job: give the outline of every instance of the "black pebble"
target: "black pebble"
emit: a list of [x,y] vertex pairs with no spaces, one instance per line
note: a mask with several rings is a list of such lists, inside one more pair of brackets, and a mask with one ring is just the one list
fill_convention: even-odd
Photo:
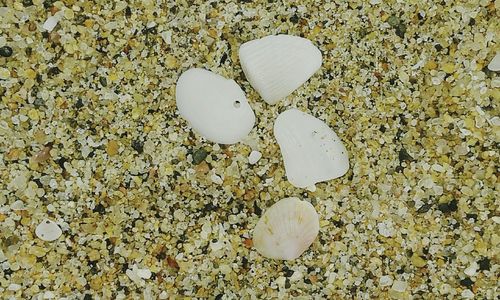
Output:
[[438,52],[442,50],[444,48],[439,44],[437,44],[434,46],[435,48]]
[[433,204],[427,203],[423,205],[417,210],[417,213],[425,213],[431,209],[432,205]]
[[245,257],[243,257],[242,260],[242,266],[243,268],[247,268],[248,264],[248,259]]
[[452,200],[448,203],[442,203],[438,205],[438,208],[441,212],[446,213],[457,211],[458,207],[458,201],[454,199],[455,200]]
[[83,101],[81,100],[83,99],[78,99],[76,103],[75,102],[75,107],[78,109],[83,107],[84,105]]
[[466,216],[467,219],[472,219],[475,221],[473,222],[477,221],[477,219],[478,215],[476,214],[471,214],[467,213]]
[[197,150],[192,154],[193,164],[196,165],[197,165],[204,161],[208,154],[209,153],[202,148]]
[[409,155],[407,151],[403,148],[402,147],[398,154],[399,160],[400,162],[407,161],[412,161],[413,159],[413,157]]
[[93,210],[95,212],[99,212],[97,213],[104,214],[105,212],[105,208],[100,202],[98,205],[97,204]]
[[10,276],[13,272],[10,268],[9,269],[3,270],[4,274],[8,276]]
[[53,67],[48,70],[47,74],[49,77],[60,74],[61,72],[61,70],[57,67]]
[[491,263],[489,258],[485,257],[478,261],[479,269],[480,270],[490,270],[491,266]]
[[337,227],[341,227],[345,224],[340,220],[336,221],[337,220],[332,221],[332,223]]
[[65,169],[64,164],[67,160],[67,159],[63,157],[57,160],[56,161],[57,164],[63,169]]
[[92,300],[93,299],[91,295],[89,294],[85,294],[84,298],[82,299],[87,300]]
[[291,277],[294,273],[294,271],[287,268],[288,269],[284,270],[284,273],[285,277]]
[[134,150],[135,150],[140,154],[144,153],[143,152],[143,144],[142,142],[138,140],[134,140],[133,142],[132,140],[132,145],[131,145]]
[[295,24],[299,22],[299,17],[296,15],[294,15],[290,17],[290,21]]
[[126,262],[122,265],[121,269],[124,274],[128,269],[129,266],[127,262]]
[[158,253],[156,257],[157,259],[162,260],[166,259],[166,254],[163,250],[162,252]]
[[379,129],[383,134],[386,130],[386,127],[383,125],[381,125]]
[[285,282],[285,288],[287,288],[287,289],[291,287],[291,284],[289,279],[287,278]]
[[125,15],[126,17],[130,17],[132,14],[130,7],[127,7],[125,10]]
[[222,299],[223,295],[224,294],[218,294],[215,298],[215,300],[219,300]]
[[12,48],[8,46],[4,46],[0,48],[0,56],[4,57],[8,57],[12,56],[13,52]]
[[254,213],[259,216],[262,214],[262,209],[258,207],[257,202],[258,201],[254,201]]
[[228,57],[227,53],[223,53],[222,57],[221,58],[220,63],[221,65],[225,63]]
[[99,80],[100,84],[104,87],[107,87],[107,79],[104,77],[100,77]]
[[465,286],[469,288],[472,287],[472,286],[474,283],[471,279],[467,277],[468,278],[463,278],[465,279],[460,280],[460,284],[463,286]]

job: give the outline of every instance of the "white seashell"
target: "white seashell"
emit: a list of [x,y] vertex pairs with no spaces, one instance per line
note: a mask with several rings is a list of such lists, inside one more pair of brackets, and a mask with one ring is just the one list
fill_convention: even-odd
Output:
[[177,83],[176,90],[176,103],[182,117],[186,119],[194,129],[210,141],[225,144],[232,144],[241,140],[247,136],[253,127],[255,120],[255,116],[252,109],[249,105],[244,93],[234,80],[230,80],[214,73],[203,69],[194,68],[186,71],[180,77]]
[[48,219],[44,219],[37,227],[36,226],[35,233],[39,239],[46,241],[54,241],[58,239],[62,234],[62,231],[58,225],[54,222]]
[[322,56],[320,51],[310,40],[296,36],[284,35],[274,35],[251,41],[242,44],[239,50],[239,56],[243,70],[248,80],[253,87],[267,103],[272,104],[276,103],[290,94],[308,80],[320,67],[322,63]]
[[500,53],[499,51],[488,65],[488,69],[495,72],[500,71]]
[[253,244],[256,250],[262,255],[268,258],[275,259],[291,260],[297,258],[312,244],[319,232],[319,218],[315,209],[309,202],[301,200],[295,197],[280,200],[269,208],[263,215],[258,222],[253,232]]
[[309,187],[318,182],[330,180],[341,176],[345,174],[349,168],[349,164],[347,151],[341,141],[332,129],[327,126],[324,122],[308,114],[296,109],[290,109],[280,114],[276,120],[274,127],[274,134],[280,147],[284,162],[286,175],[290,183],[296,187],[304,188]]

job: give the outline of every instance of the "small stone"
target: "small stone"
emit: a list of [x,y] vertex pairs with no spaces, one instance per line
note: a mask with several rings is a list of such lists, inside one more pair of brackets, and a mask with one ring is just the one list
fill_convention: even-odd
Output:
[[35,233],[39,239],[46,241],[54,241],[58,239],[62,234],[62,231],[58,225],[54,222],[50,220],[46,219],[45,219],[36,227],[35,232]]
[[37,162],[38,163],[43,162],[49,159],[50,157],[50,150],[53,148],[49,146],[46,146],[41,150],[33,157],[33,161]]
[[380,277],[379,282],[380,286],[389,286],[393,283],[393,279],[389,275],[385,275]]
[[453,212],[458,210],[458,204],[457,200],[454,199],[447,203],[442,203],[438,205],[438,209],[442,212],[444,213],[448,213]]
[[131,145],[133,149],[139,153],[140,154],[142,154],[144,150],[143,151],[144,147],[144,143],[139,140],[134,140]]
[[466,278],[465,278],[461,280],[460,281],[460,285],[470,288],[474,285],[474,282],[468,277]]
[[139,277],[143,279],[148,279],[150,278],[152,274],[150,270],[148,269],[137,269],[137,271],[136,272]]
[[165,59],[166,67],[169,69],[173,69],[177,68],[178,64],[177,60],[174,55],[168,54]]
[[401,148],[398,154],[398,157],[400,162],[407,161],[412,161],[413,159],[414,158],[410,155],[408,153],[405,148]]
[[9,78],[10,76],[10,72],[8,69],[4,68],[1,68],[0,66],[0,79],[3,79],[4,80]]
[[446,63],[442,66],[442,70],[448,74],[452,74],[453,73],[455,69],[455,65],[452,63]]
[[418,255],[414,254],[411,259],[413,265],[419,268],[424,267],[426,264],[426,260],[425,260],[421,257]]
[[392,288],[392,290],[399,292],[403,292],[405,291],[407,287],[407,283],[399,280],[395,280],[393,283]]
[[55,16],[50,16],[44,23],[42,27],[47,31],[50,32],[53,30],[58,23],[59,22],[59,18]]
[[2,46],[4,47],[0,47],[0,56],[4,57],[8,57],[12,56],[13,52],[12,48],[8,46]]
[[479,269],[480,270],[490,270],[491,266],[491,263],[489,258],[485,257],[478,261]]
[[18,284],[12,283],[8,286],[7,290],[8,289],[10,291],[16,291],[20,290],[22,286]]
[[255,150],[251,152],[248,158],[249,163],[251,164],[255,164],[259,161],[262,156],[261,152]]
[[98,250],[94,249],[93,249],[88,253],[88,257],[90,261],[96,261],[100,259],[101,257],[101,256]]
[[475,262],[474,261],[471,265],[464,270],[464,273],[469,276],[474,276],[476,273],[479,267],[477,263]]
[[470,299],[474,298],[474,294],[471,290],[467,289],[466,289],[462,291],[461,296],[466,299]]
[[96,205],[93,210],[94,212],[98,212],[100,214],[104,214],[105,212],[105,207],[100,203]]
[[118,154],[119,146],[118,142],[114,140],[110,140],[112,141],[109,141],[106,147],[106,151],[108,155],[113,156]]
[[196,165],[200,164],[203,160],[204,161],[208,154],[209,153],[202,148],[201,148],[197,150],[192,154],[193,164]]
[[417,213],[425,213],[429,211],[432,206],[432,204],[430,203],[426,203],[424,204],[420,207],[417,209]]

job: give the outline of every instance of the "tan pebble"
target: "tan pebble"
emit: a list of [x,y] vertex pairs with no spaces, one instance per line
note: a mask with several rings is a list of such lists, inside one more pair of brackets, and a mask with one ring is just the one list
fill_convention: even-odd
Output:
[[98,251],[94,249],[92,250],[88,253],[88,258],[89,256],[90,261],[95,261],[100,259],[100,255],[99,251]]
[[413,265],[419,268],[424,267],[426,265],[426,261],[423,258],[416,254],[413,254],[412,258],[411,259]]
[[448,74],[449,74],[453,73],[455,69],[455,65],[452,63],[446,63],[442,66],[442,70]]
[[429,70],[433,70],[437,68],[437,66],[436,62],[435,62],[432,60],[431,60],[427,62],[425,66],[426,69]]
[[53,148],[50,146],[46,146],[36,154],[34,155],[33,160],[34,161],[38,163],[43,162],[47,160],[51,157],[50,154],[50,150]]
[[45,249],[39,246],[33,246],[31,247],[30,248],[29,253],[35,255],[37,257],[41,257],[45,256],[47,252],[46,251]]
[[176,68],[177,66],[177,60],[174,55],[168,54],[165,59],[167,68],[172,69]]
[[204,161],[203,162],[195,166],[195,171],[199,174],[206,174],[208,173],[210,169],[208,164]]
[[110,140],[112,141],[109,141],[106,147],[106,151],[108,155],[113,156],[117,154],[118,154],[119,146],[118,142],[114,140]]

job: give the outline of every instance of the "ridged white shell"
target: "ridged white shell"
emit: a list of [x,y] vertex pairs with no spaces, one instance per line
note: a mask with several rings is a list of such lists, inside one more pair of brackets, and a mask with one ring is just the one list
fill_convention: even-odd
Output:
[[227,79],[212,72],[203,69],[196,68],[188,70],[182,74],[178,80],[176,88],[176,100],[177,106],[182,117],[186,119],[195,130],[209,140],[213,142],[224,144],[233,144],[245,138],[251,130],[255,121],[255,116],[242,90],[234,80]]
[[291,260],[299,257],[312,244],[319,232],[319,220],[318,215],[315,209],[309,202],[301,200],[295,197],[280,200],[269,208],[265,212],[258,222],[253,232],[253,245],[258,252],[265,257],[275,259]]
[[318,182],[330,180],[341,176],[345,174],[349,168],[349,164],[347,151],[343,144],[334,131],[330,128],[322,121],[308,114],[296,109],[290,109],[280,114],[275,122],[274,129],[274,134],[280,147],[284,162],[286,175],[290,183],[295,186],[301,188],[311,187]]
[[37,227],[36,226],[35,233],[39,239],[46,241],[54,241],[58,239],[62,234],[62,231],[58,225],[54,222],[48,219],[44,219]]
[[310,40],[296,36],[284,35],[272,35],[259,39],[250,41],[243,44],[239,50],[239,56],[243,70],[248,80],[253,87],[267,103],[272,104],[276,103],[290,94],[308,80],[320,67],[322,63],[322,56],[320,51]]

